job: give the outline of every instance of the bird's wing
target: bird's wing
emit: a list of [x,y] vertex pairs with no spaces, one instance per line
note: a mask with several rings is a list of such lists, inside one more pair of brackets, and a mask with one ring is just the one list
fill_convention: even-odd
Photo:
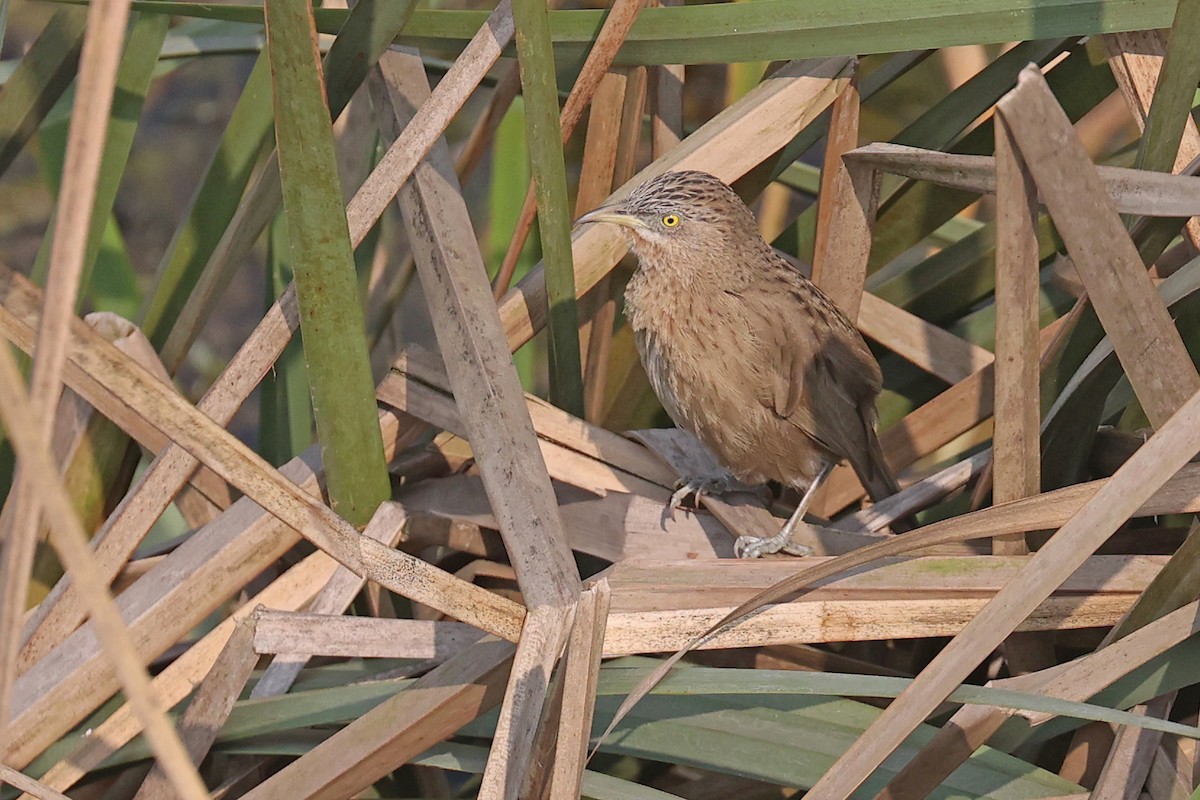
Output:
[[811,285],[788,283],[743,298],[767,312],[748,316],[758,319],[756,337],[763,350],[764,375],[760,401],[832,452],[855,461],[863,458],[869,449],[867,426],[874,424],[874,401],[881,388],[880,369],[858,333],[833,311],[833,303]]

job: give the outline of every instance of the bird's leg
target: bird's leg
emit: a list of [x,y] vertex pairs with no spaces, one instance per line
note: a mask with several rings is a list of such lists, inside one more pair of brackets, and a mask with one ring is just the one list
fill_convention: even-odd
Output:
[[791,541],[795,528],[803,518],[817,490],[833,468],[834,464],[830,463],[825,465],[809,484],[796,509],[777,535],[767,538],[744,536],[738,538],[734,546],[735,554],[741,558],[757,558],[763,555],[782,551],[791,555],[804,556],[813,554],[811,548]]

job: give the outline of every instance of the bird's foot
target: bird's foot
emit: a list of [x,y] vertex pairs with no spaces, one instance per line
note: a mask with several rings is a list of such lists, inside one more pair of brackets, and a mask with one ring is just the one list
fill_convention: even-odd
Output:
[[671,496],[668,509],[672,519],[677,509],[690,497],[694,497],[697,504],[704,495],[721,495],[744,487],[729,472],[723,472],[713,475],[682,478],[674,485],[676,490]]
[[795,556],[809,556],[813,554],[813,549],[805,545],[791,541],[790,535],[786,532],[782,532],[776,536],[761,538],[749,536],[742,536],[737,539],[734,545],[734,550],[737,557],[745,559],[753,559],[766,555],[781,552]]

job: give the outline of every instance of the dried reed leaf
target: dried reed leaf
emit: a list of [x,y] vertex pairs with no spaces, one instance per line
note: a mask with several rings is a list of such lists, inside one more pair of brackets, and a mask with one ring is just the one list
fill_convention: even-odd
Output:
[[950,384],[964,380],[993,362],[993,354],[985,348],[978,346],[868,292],[861,295],[857,326],[863,335],[879,343],[916,366]]
[[[602,78],[594,93],[583,152],[574,215],[578,217],[598,207],[622,179],[617,176],[617,160],[622,151],[622,136],[638,136],[641,127],[626,126],[624,113],[630,81],[624,72],[608,72]],[[607,384],[616,306],[612,293],[610,276],[600,280],[592,291],[580,298],[579,311],[581,317],[580,338],[583,355],[585,419],[596,424],[602,420],[605,392]],[[637,147],[625,147],[625,152],[634,152]]]
[[67,796],[24,774],[0,763],[0,782],[7,783],[38,800],[71,800]]
[[552,778],[550,782],[550,796],[555,798],[580,797],[594,710],[595,699],[608,614],[611,602],[611,587],[606,579],[602,578],[589,584],[581,595],[567,648],[565,661],[564,692],[557,736]]
[[871,244],[871,231],[879,204],[880,176],[875,170],[862,168],[843,159],[844,154],[858,145],[859,92],[855,73],[833,105],[825,155],[815,237],[812,278],[851,320],[858,318]]
[[578,602],[566,607],[543,604],[529,609],[513,661],[491,748],[478,795],[481,799],[496,800],[518,796],[530,769],[535,745],[551,675],[569,637]]
[[[1039,257],[1036,228],[1037,214],[1035,185],[1014,144],[1004,118],[998,118],[995,124],[997,200],[996,243],[996,322],[993,492],[997,504],[1036,494],[1040,491],[1039,406],[1030,399],[1040,397],[1039,354]],[[993,544],[998,554],[1021,554],[1029,552],[1023,536],[994,538]]]
[[[653,159],[657,160],[677,145],[684,138],[683,113],[683,92],[685,73],[683,64],[655,65],[649,73],[649,93],[651,100],[651,146]],[[682,5],[682,0],[651,0],[653,6],[666,7]]]
[[[1107,34],[1100,37],[1109,54],[1109,65],[1135,122],[1143,132],[1160,76],[1162,65],[1167,49],[1167,37],[1161,29]],[[1200,153],[1200,132],[1193,119],[1187,118],[1182,138],[1171,172],[1181,173]],[[1190,220],[1185,226],[1186,234],[1195,247],[1200,248],[1200,221]]]
[[513,659],[513,645],[490,637],[463,651],[417,680],[404,691],[372,709],[242,796],[251,800],[281,797],[309,800],[349,797],[445,738],[501,700],[503,682]]
[[[844,157],[890,173],[947,187],[983,194],[995,194],[995,161],[993,157],[940,152],[887,143],[874,143],[850,152]],[[1196,186],[1200,186],[1200,177],[1151,172],[1119,167],[1092,165],[1117,212],[1124,214],[1170,217],[1188,217],[1197,215],[1200,209]]]
[[[50,523],[50,541],[66,569],[76,577],[82,587],[97,636],[136,713],[145,727],[150,744],[179,796],[186,798],[205,798],[207,794],[175,731],[151,698],[149,677],[106,584],[102,581],[88,545],[86,534],[76,516],[46,446],[43,427],[38,422],[11,349],[0,347],[0,416],[30,487],[37,490],[31,518],[35,524],[43,513]],[[17,720],[7,721],[0,730],[0,746],[7,753],[18,730]],[[6,670],[3,681],[6,687],[14,687],[11,670]]]
[[[155,459],[141,479],[128,493],[93,538],[98,565],[105,576],[113,576],[167,507],[199,463],[189,452],[179,446],[169,445]],[[274,304],[196,407],[220,425],[227,424],[252,390],[271,367],[299,323],[294,288]],[[26,625],[20,663],[24,669],[41,657],[80,623],[84,615],[77,593],[68,580],[59,582]]]
[[[889,526],[892,521],[909,516],[914,512],[927,508],[966,484],[981,473],[991,462],[991,452],[985,450],[946,468],[904,488],[899,492],[864,509],[837,520],[832,526],[840,530],[881,531]],[[923,555],[935,552],[962,553],[964,548],[947,545],[939,545],[943,550],[932,548],[922,551]]]
[[[239,621],[260,605],[281,611],[302,609],[341,566],[323,552],[316,552],[289,570],[237,609],[154,678],[151,683],[161,707],[171,707],[186,697],[211,669]],[[143,728],[126,704],[119,707],[71,752],[49,770],[43,778],[44,782],[60,790],[68,789],[139,733]],[[27,751],[43,748],[60,735],[53,727],[47,736],[28,744]],[[33,755],[21,756],[27,762]]]
[[[1041,490],[1040,405],[1030,399],[1040,397],[1039,340],[1040,293],[1037,193],[1033,179],[1017,151],[1004,117],[995,119],[995,160],[997,189],[995,293],[995,386],[992,478],[994,502],[1005,502],[1036,494]],[[1056,662],[1051,640],[1017,632],[1005,642],[1003,652],[1012,672],[1028,673]],[[1030,551],[1023,534],[993,538],[993,553],[1000,555],[1024,555]]]
[[515,63],[511,63],[502,68],[486,110],[480,114],[456,157],[455,169],[460,181],[464,183],[486,153],[487,148],[492,142],[503,118],[520,90],[519,66]]
[[1200,386],[1200,378],[1161,299],[1155,291],[1140,258],[1096,172],[1039,71],[1023,70],[1017,87],[998,104],[998,112],[1008,125],[1089,293],[1089,297],[1151,422],[1160,427]]
[[[365,578],[340,565],[336,572],[323,587],[307,608],[309,614],[340,614],[344,612],[366,582]],[[290,650],[285,658],[274,658],[256,684],[251,697],[263,697],[286,693],[310,657],[302,650]],[[393,548],[401,537],[405,516],[403,509],[391,502],[385,502],[378,508],[364,531],[364,535],[375,539]],[[256,642],[264,620],[261,614],[254,629]]]
[[347,207],[347,217],[353,245],[358,245],[420,163],[439,140],[452,119],[497,60],[514,33],[511,0],[501,0],[486,21],[459,56],[429,98],[413,116],[412,120],[392,143]]
[[[246,497],[174,552],[121,599],[130,625],[137,629],[146,652],[160,653],[296,543],[297,535]],[[115,690],[110,666],[102,660],[87,625],[21,677],[26,688],[17,694],[29,707],[21,712],[19,744],[12,750],[26,762]],[[283,476],[304,491],[317,491],[317,472],[301,456],[283,467]],[[397,440],[398,418],[392,413],[380,413],[383,438],[390,458]],[[513,639],[523,608],[484,592],[503,606],[514,610]],[[319,464],[319,457],[314,450],[305,455],[310,462]],[[9,764],[20,760],[10,754]]]
[[1093,498],[1030,559],[1026,567],[997,594],[922,672],[907,691],[894,701],[868,730],[813,787],[814,800],[847,797],[979,662],[980,654],[989,652],[1030,613],[1037,603],[1054,589],[1200,449],[1200,393],[1195,394],[1096,494]]
[[[70,379],[77,382],[82,375],[103,384],[137,415],[145,418],[260,505],[319,546],[328,549],[347,566],[396,591],[414,593],[414,599],[436,606],[449,600],[446,611],[467,621],[480,621],[494,613],[499,615],[485,625],[512,636],[517,608],[491,594],[465,586],[425,562],[386,547],[362,535],[330,509],[275,470],[249,448],[124,356],[77,321],[68,358],[71,365]],[[10,273],[1,277],[8,279],[0,320],[3,336],[19,344],[37,319],[36,296],[22,279]],[[459,599],[474,598],[469,604],[451,599],[463,592]],[[82,395],[85,387],[73,384]]]
[[[63,371],[72,319],[83,271],[104,146],[130,4],[129,0],[101,0],[90,6],[80,60],[79,87],[75,97],[56,212],[57,223],[51,248],[46,300],[39,328],[30,382],[30,399],[36,408],[56,409],[63,386]],[[7,542],[0,554],[0,724],[8,723],[12,709],[12,690],[19,639],[39,527],[37,487],[30,482],[18,464],[7,500]],[[40,442],[49,445],[55,416],[49,413],[32,418]]]
[[[393,619],[341,616],[327,613],[270,611],[261,615],[254,631],[253,647],[256,653],[303,657],[328,656],[355,658],[400,658],[442,662],[479,641],[484,634],[467,624],[448,621]],[[283,691],[266,693],[256,691],[254,697],[279,696]]]
[[[573,133],[586,108],[592,101],[603,79],[642,8],[646,0],[614,0],[560,112],[559,123],[564,146]],[[505,253],[496,278],[496,299],[500,299],[507,290],[537,212],[534,193],[534,184],[531,178],[508,248]]]
[[[1054,527],[1076,516],[1104,491],[1107,503],[1116,492],[1110,488],[1110,481],[1097,481],[990,508],[938,523],[854,551],[821,564],[811,566],[744,602],[709,629],[710,633],[693,639],[654,669],[640,685],[623,701],[608,728],[601,737],[601,742],[637,702],[653,688],[687,652],[703,645],[713,632],[757,609],[786,597],[811,585],[815,582],[870,563],[884,557],[909,553],[927,546]],[[1159,502],[1181,511],[1188,511],[1191,503],[1200,511],[1200,500],[1195,492],[1183,487],[1200,480],[1200,472],[1184,465],[1175,480],[1165,477],[1161,483],[1151,485],[1144,503],[1128,515],[1152,513]],[[1159,436],[1159,448],[1165,446]]]
[[1155,800],[1186,800],[1191,794],[1196,783],[1196,748],[1194,744],[1185,739],[1168,736],[1156,751],[1146,783],[1146,793]]
[[[178,723],[181,738],[194,764],[198,765],[203,761],[255,667],[257,658],[252,646],[259,611],[255,611],[237,622],[231,635],[208,673],[197,689]],[[174,795],[161,766],[155,765],[133,800],[170,800]]]
[[[484,264],[446,145],[439,140],[402,190],[399,199],[441,350],[455,355],[445,361],[450,382],[511,560],[516,569],[525,601],[531,608],[544,603],[561,605],[578,596],[579,577],[567,544],[549,478],[539,452],[516,370],[504,342],[500,321],[488,287]],[[377,107],[392,108],[392,135],[403,136],[396,128],[408,130],[431,101],[423,65],[417,56],[389,52],[380,59],[381,92],[375,94]]]
[[[1090,796],[1091,800],[1135,800],[1140,796],[1156,750],[1163,737],[1162,732],[1128,726],[1121,726],[1100,775]],[[1141,704],[1130,710],[1135,714],[1167,719],[1177,693],[1171,692],[1145,704]]]
[[[713,622],[729,615],[730,609],[747,605],[742,599],[794,573],[795,568],[784,558],[750,564],[727,560],[690,563],[627,562],[613,566],[605,574],[614,589],[605,644],[605,656],[674,651],[702,636],[705,650],[798,642],[866,641],[952,635],[966,624],[1025,566],[1024,558],[1007,556],[971,556],[967,557],[927,557],[885,562],[868,571],[815,582],[795,601],[765,607],[712,635]],[[1022,622],[1022,630],[1047,630],[1106,625],[1132,603],[1161,567],[1162,557],[1124,556],[1095,556],[1030,617]],[[812,558],[811,570],[836,563],[838,559]]]
[[[999,686],[1038,692],[1047,696],[1070,700],[1086,700],[1130,672],[1164,653],[1200,630],[1200,603],[1192,602],[1138,628],[1127,635],[1071,663],[1040,672],[995,682]],[[880,796],[892,798],[924,797],[997,731],[1009,716],[1009,712],[992,707],[965,706],[954,715],[912,761],[901,770]],[[1049,714],[1024,714],[1032,726],[1049,720]],[[1170,570],[1172,561],[1151,582],[1151,587]]]

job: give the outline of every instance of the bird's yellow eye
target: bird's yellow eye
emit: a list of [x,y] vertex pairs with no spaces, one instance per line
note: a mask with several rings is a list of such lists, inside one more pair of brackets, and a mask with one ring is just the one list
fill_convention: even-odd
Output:
[[670,228],[676,227],[680,222],[680,217],[675,214],[668,214],[662,217],[661,221],[664,226]]

